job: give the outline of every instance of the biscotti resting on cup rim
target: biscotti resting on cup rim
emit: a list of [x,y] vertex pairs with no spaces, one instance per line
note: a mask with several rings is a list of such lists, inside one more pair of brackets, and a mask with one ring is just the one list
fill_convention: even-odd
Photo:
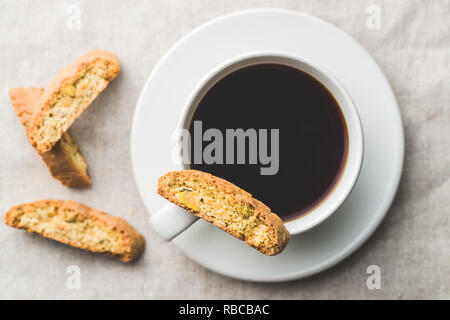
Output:
[[[87,164],[78,146],[67,131],[49,152],[42,153],[38,152],[49,170],[52,176],[60,181],[64,185],[70,187],[83,187],[91,185],[91,180],[87,168]],[[25,128],[29,127],[30,121],[38,109],[40,99],[44,91],[42,88],[11,88],[9,91],[10,99],[14,110],[20,121]]]
[[58,74],[51,82],[48,87],[44,92],[40,101],[38,110],[33,119],[31,124],[28,129],[28,136],[33,145],[39,152],[43,153],[49,151],[57,143],[79,115],[87,108],[98,95],[118,74],[120,70],[120,64],[118,58],[110,52],[101,50],[93,50],[86,53],[78,59],[75,63],[64,68]]
[[10,209],[6,214],[4,220],[7,225],[16,228],[39,234],[44,237],[78,248],[94,252],[101,253],[114,257],[123,262],[129,262],[137,258],[143,251],[145,244],[143,236],[124,220],[94,209],[75,201],[53,200],[40,200],[34,202],[18,205]]
[[276,255],[283,251],[290,238],[290,234],[285,227],[282,220],[261,202],[255,199],[246,191],[225,180],[204,172],[196,170],[181,170],[167,173],[159,179],[157,191],[160,195],[177,205],[184,208],[196,216],[209,222],[239,239],[243,240],[250,246],[267,255]]

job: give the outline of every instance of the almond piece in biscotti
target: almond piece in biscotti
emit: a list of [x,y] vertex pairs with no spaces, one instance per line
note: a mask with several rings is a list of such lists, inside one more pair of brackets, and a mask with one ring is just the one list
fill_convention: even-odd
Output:
[[143,251],[145,244],[143,236],[124,220],[94,209],[75,201],[53,200],[40,200],[34,202],[18,205],[10,209],[6,214],[4,220],[8,226],[39,234],[44,237],[78,248],[94,252],[101,253],[114,257],[123,262],[129,262],[136,259]]
[[271,212],[270,208],[254,198],[247,192],[225,180],[204,172],[196,170],[181,170],[167,173],[158,180],[157,192],[162,196],[173,203],[187,210],[196,216],[209,222],[239,239],[243,240],[250,246],[267,255],[275,255],[281,253],[288,243],[290,236],[280,217]]
[[[83,187],[91,185],[91,180],[87,170],[87,163],[80,151],[78,146],[67,131],[49,152],[42,153],[38,152],[49,170],[53,177],[57,179],[64,185],[70,187]],[[11,88],[9,91],[10,99],[14,110],[23,126],[27,128],[33,116],[36,112],[39,105],[40,99],[45,89],[40,88]]]
[[57,143],[72,124],[118,74],[120,70],[120,64],[118,58],[110,52],[99,50],[92,50],[84,54],[74,63],[62,69],[52,81],[44,92],[41,98],[35,114],[32,119],[27,131],[28,137],[35,148],[42,153],[48,152]]

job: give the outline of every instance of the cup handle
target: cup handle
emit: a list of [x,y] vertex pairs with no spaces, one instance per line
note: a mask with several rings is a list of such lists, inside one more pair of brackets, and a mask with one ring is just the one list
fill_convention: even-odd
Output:
[[154,229],[158,233],[159,237],[166,241],[170,241],[180,234],[196,221],[198,218],[188,212],[184,209],[171,203],[169,203],[157,212],[150,217],[150,222]]

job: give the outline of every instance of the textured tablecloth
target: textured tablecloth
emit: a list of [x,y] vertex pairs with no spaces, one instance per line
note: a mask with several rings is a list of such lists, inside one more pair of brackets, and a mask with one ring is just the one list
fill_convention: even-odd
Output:
[[[0,213],[4,213],[13,205],[43,198],[60,198],[77,200],[127,219],[146,237],[147,247],[144,256],[134,264],[126,265],[7,227],[0,222],[0,298],[242,298],[281,299],[352,298],[450,298],[450,83],[450,1],[312,0],[271,1],[219,0],[84,1],[78,0],[56,1],[2,1],[0,8]],[[274,284],[262,284],[233,280],[208,271],[185,257],[173,246],[160,240],[152,230],[132,176],[130,157],[130,132],[132,116],[139,93],[147,77],[163,54],[180,38],[194,28],[215,17],[238,10],[257,7],[277,7],[306,12],[329,21],[350,34],[370,52],[389,78],[399,102],[406,132],[406,157],[402,181],[395,202],[381,226],[365,245],[350,257],[335,267],[318,275],[298,281]],[[86,190],[69,190],[51,178],[43,163],[27,141],[8,99],[8,88],[16,86],[46,86],[61,67],[75,59],[85,51],[93,48],[104,48],[117,54],[122,63],[122,73],[82,116],[76,121],[71,130],[88,162],[94,185]],[[366,285],[368,265],[378,265],[381,269],[381,290],[369,290]],[[75,289],[67,285],[71,265],[79,266],[81,273],[81,289]]]

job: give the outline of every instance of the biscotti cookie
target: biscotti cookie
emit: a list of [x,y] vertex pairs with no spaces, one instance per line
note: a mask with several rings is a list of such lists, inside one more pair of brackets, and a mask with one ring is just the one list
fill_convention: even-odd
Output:
[[85,187],[91,185],[91,179],[88,173],[88,168],[87,163],[78,146],[71,136],[66,132],[53,148],[49,151],[45,153],[40,153],[41,158],[43,159],[53,177],[59,180],[63,185],[74,188]]
[[40,200],[34,202],[15,206],[8,211],[5,216],[5,223],[9,226],[39,234],[44,237],[75,247],[86,250],[105,254],[114,257],[123,262],[129,262],[137,258],[144,249],[145,241],[142,235],[131,226],[125,220],[94,209],[75,201],[53,200]]
[[43,94],[36,113],[33,117],[32,122],[28,128],[28,136],[34,147],[41,153],[48,152],[61,138],[63,134],[81,114],[118,74],[120,70],[120,64],[118,58],[110,52],[99,50],[93,50],[86,53],[77,60],[74,64],[67,66],[59,72],[57,76],[53,79]]
[[[77,145],[67,131],[51,150],[45,153],[38,152],[48,168],[53,177],[57,179],[64,185],[70,187],[82,187],[90,185],[91,181],[87,169],[87,164]],[[44,91],[42,88],[11,88],[9,91],[10,99],[14,110],[25,129],[29,124],[39,105],[39,101]]]
[[196,216],[209,222],[239,239],[243,240],[250,246],[267,255],[275,255],[280,253],[285,247],[290,239],[290,235],[280,218],[261,202],[255,199],[247,192],[227,181],[207,173],[195,170],[185,170],[167,173],[159,179],[157,191],[160,195],[177,205],[186,209]]

